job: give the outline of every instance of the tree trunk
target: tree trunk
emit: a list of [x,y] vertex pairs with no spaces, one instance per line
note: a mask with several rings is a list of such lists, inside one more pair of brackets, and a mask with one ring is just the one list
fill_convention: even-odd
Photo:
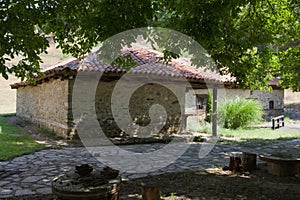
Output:
[[240,171],[241,163],[241,158],[237,156],[230,156],[229,169],[229,170],[236,171],[236,172]]
[[154,185],[148,185],[142,184],[142,188],[141,186],[142,192],[142,200],[160,200],[160,194],[159,187]]
[[250,171],[256,169],[256,159],[257,155],[252,153],[243,152],[242,159],[242,165],[244,170],[246,171]]

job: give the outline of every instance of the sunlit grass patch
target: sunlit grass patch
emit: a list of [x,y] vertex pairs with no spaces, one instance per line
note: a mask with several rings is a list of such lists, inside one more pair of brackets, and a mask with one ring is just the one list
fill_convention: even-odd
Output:
[[12,124],[8,124],[6,118],[1,116],[0,117],[0,160],[5,160],[13,158],[21,155],[26,154],[45,148],[45,144],[40,144],[28,136],[22,133],[21,129],[15,125]]
[[220,136],[230,137],[231,138],[238,141],[248,140],[252,140],[256,139],[261,140],[277,140],[300,138],[300,132],[294,131],[289,131],[285,130],[283,131],[279,129],[280,130],[273,130],[269,128],[242,128],[234,130],[226,129],[221,129],[219,133]]
[[0,134],[17,134],[21,133],[21,130],[16,126],[12,124],[8,124],[7,121],[8,120],[4,117],[0,116]]
[[17,156],[30,153],[44,148],[46,146],[45,145],[37,143],[32,139],[27,136],[19,136],[21,137],[12,136],[5,134],[0,134],[0,160],[5,160],[13,158]]

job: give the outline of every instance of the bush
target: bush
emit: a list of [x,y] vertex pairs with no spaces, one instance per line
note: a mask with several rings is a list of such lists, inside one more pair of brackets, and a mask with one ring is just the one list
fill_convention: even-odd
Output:
[[224,128],[235,129],[240,127],[244,127],[249,125],[252,124],[258,123],[262,121],[263,110],[261,105],[258,101],[249,99],[239,98],[235,98],[237,99],[233,99],[227,100],[222,104],[219,105],[218,111],[218,115],[219,123],[221,123],[222,124]]
[[212,96],[209,90],[208,93],[208,94],[206,106],[206,114],[205,121],[209,123],[211,122],[212,105]]

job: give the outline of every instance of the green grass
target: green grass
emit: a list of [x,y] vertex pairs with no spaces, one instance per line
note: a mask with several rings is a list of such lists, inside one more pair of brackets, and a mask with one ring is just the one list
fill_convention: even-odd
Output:
[[243,129],[241,128],[239,129],[232,130],[228,129],[221,129],[218,134],[220,136],[230,137],[232,139],[236,141],[258,140],[280,140],[300,138],[300,132],[294,131],[283,131],[279,129],[277,130],[273,130],[270,128],[245,128]]
[[22,132],[17,126],[10,124],[8,124],[5,117],[0,116],[0,161],[7,160],[21,155],[26,154],[45,148],[45,145],[37,143],[37,142],[28,136],[22,133]]
[[5,117],[0,117],[0,134],[20,134],[21,132],[21,131],[17,126],[10,124],[8,124]]
[[258,101],[250,99],[240,98],[238,97],[234,99],[229,99],[221,103],[218,108],[218,115],[219,115],[218,119],[220,124],[222,124],[222,127],[232,129],[236,129],[242,127],[246,127],[252,124],[260,123],[262,120],[262,115],[263,113],[261,104]]

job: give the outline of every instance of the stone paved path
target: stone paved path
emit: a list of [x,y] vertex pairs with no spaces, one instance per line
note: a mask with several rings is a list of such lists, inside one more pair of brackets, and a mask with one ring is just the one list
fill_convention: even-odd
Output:
[[[74,170],[74,166],[85,163],[89,163],[95,168],[101,169],[104,165],[96,159],[84,148],[64,148],[62,149],[50,149],[44,150],[3,162],[0,162],[0,199],[8,197],[35,194],[47,194],[51,193],[51,182],[54,177]],[[229,155],[238,152],[247,151],[260,154],[264,153],[279,152],[283,152],[295,155],[300,157],[300,139],[295,140],[285,141],[263,146],[249,147],[244,147],[224,145],[215,145],[210,153],[203,158],[199,158],[199,152],[202,144],[198,143],[192,143],[183,155],[172,163],[165,167],[149,173],[121,173],[121,178],[133,178],[166,172],[182,171],[188,169],[200,169],[209,168],[215,166],[224,166],[228,164]],[[146,144],[142,145],[138,145],[122,146],[123,149],[132,152],[147,153],[161,148],[164,144]],[[151,159],[150,158],[149,163],[140,163],[145,166],[166,162],[166,158],[161,155]],[[131,165],[130,161],[124,159],[118,161],[121,166],[127,167]],[[174,148],[178,147],[178,144],[175,144]],[[110,150],[105,153],[109,154]]]

